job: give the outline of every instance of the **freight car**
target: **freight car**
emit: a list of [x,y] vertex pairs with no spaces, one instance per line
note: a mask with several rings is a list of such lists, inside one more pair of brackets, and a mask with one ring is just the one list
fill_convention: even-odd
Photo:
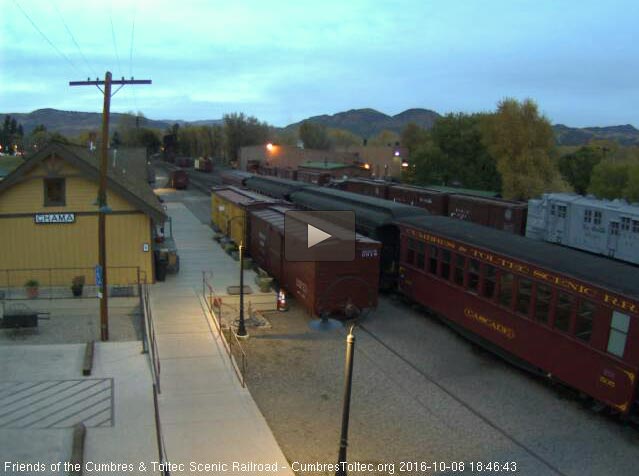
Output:
[[168,186],[172,188],[179,189],[186,189],[189,184],[189,179],[188,175],[186,171],[181,169],[170,171],[169,176]]
[[347,309],[360,310],[373,308],[377,306],[379,278],[380,243],[358,234],[355,243],[355,260],[345,262],[307,261],[289,261],[285,259],[285,234],[284,230],[285,214],[291,208],[281,207],[270,207],[265,209],[250,211],[251,237],[249,251],[255,262],[277,280],[281,286],[296,298],[309,313],[319,315],[326,313],[348,313]]
[[321,186],[328,184],[332,178],[331,174],[326,172],[320,172],[304,170],[298,170],[297,175],[297,180],[303,182]]
[[235,170],[225,170],[220,173],[220,177],[222,184],[227,185],[231,185],[239,187],[244,187],[246,179],[253,177],[254,174],[246,172]]
[[213,163],[211,159],[205,157],[201,157],[201,158],[196,159],[194,165],[194,169],[201,172],[210,173],[213,171]]
[[450,217],[468,221],[520,235],[525,235],[527,211],[528,206],[525,202],[521,202],[487,197],[481,197],[459,194],[451,194],[448,198],[448,216]]
[[382,243],[381,256],[381,286],[385,289],[391,289],[395,284],[398,267],[397,259],[399,252],[398,228],[392,223],[400,217],[427,215],[426,211],[420,208],[371,197],[324,187],[307,187],[289,193],[290,201],[300,208],[311,210],[346,210],[355,212],[356,231]]
[[334,187],[346,191],[375,197],[377,198],[388,199],[388,190],[392,183],[383,180],[361,179],[354,179],[350,179],[337,182],[334,182]]
[[449,193],[429,188],[409,185],[393,185],[388,188],[387,197],[390,200],[415,206],[426,209],[433,215],[448,215],[448,211]]
[[250,240],[250,222],[248,216],[249,211],[263,208],[277,204],[275,200],[269,197],[235,187],[231,186],[223,186],[211,188],[211,220],[212,224],[239,245],[242,242],[247,244]]
[[534,239],[547,241],[611,257],[639,265],[639,206],[629,204],[621,200],[608,201],[573,194],[553,193],[543,195],[541,199],[529,200],[527,229],[526,236]]
[[310,187],[313,185],[302,182],[256,175],[252,175],[244,181],[244,185],[249,189],[265,195],[275,198],[288,200],[291,194],[296,191]]
[[399,285],[401,293],[435,312],[462,334],[521,366],[562,382],[588,395],[624,416],[637,411],[637,373],[639,369],[639,283],[634,266],[492,229],[445,217],[423,216],[399,219],[401,247]]

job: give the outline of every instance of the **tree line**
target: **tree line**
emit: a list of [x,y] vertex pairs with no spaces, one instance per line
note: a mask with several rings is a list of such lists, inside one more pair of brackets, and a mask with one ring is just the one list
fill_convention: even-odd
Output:
[[535,102],[529,99],[522,101],[506,99],[498,103],[496,112],[476,114],[449,114],[438,119],[431,130],[425,130],[414,124],[407,125],[401,133],[401,143],[409,149],[411,166],[409,176],[415,183],[426,184],[453,185],[500,192],[506,199],[523,200],[539,196],[545,192],[574,191],[581,194],[589,193],[603,199],[625,198],[630,201],[639,201],[639,147],[622,147],[611,141],[595,141],[578,148],[558,147],[550,121],[540,113]]

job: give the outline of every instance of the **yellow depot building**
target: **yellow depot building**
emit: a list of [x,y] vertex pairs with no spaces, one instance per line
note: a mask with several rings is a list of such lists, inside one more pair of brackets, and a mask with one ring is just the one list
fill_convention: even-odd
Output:
[[[87,285],[95,285],[93,269],[98,262],[98,212],[97,201],[99,174],[99,152],[60,143],[50,143],[23,163],[0,182],[0,288],[24,286],[28,280],[36,280],[40,286],[70,286],[74,277],[83,276]],[[139,163],[146,160],[144,149],[118,150],[117,156],[110,150],[107,184],[107,204],[111,210],[106,219],[106,247],[109,285],[129,285],[137,282],[138,276],[152,283],[154,274],[153,245],[154,227],[163,225],[166,217],[163,207],[146,180],[146,174],[139,174]]]

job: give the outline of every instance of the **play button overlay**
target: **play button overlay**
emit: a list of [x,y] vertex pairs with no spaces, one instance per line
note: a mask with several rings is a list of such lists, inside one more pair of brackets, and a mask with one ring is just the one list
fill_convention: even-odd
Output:
[[355,214],[351,211],[298,211],[293,210],[285,212],[285,258],[289,261],[352,261],[355,256]]
[[312,225],[307,224],[307,247],[310,248],[332,237],[332,235],[321,230]]

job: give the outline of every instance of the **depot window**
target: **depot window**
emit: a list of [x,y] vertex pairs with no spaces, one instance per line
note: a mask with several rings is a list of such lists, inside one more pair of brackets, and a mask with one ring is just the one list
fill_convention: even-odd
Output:
[[627,231],[630,230],[630,226],[631,220],[629,217],[621,217],[621,228],[623,231]]
[[563,205],[558,205],[557,208],[557,217],[560,218],[565,218],[567,213],[567,207]]
[[617,311],[613,311],[609,339],[607,349],[609,353],[622,357],[624,353],[629,326],[629,321],[630,319],[628,315],[621,313]]
[[610,222],[610,234],[613,235],[619,235],[619,222]]
[[44,184],[44,206],[66,206],[65,193],[65,178],[45,178],[43,182]]
[[591,302],[586,300],[582,300],[577,311],[575,326],[575,336],[580,339],[588,343],[592,334],[593,324],[593,317],[595,310],[595,305]]
[[635,233],[639,233],[639,221],[637,220],[632,220],[632,232]]

